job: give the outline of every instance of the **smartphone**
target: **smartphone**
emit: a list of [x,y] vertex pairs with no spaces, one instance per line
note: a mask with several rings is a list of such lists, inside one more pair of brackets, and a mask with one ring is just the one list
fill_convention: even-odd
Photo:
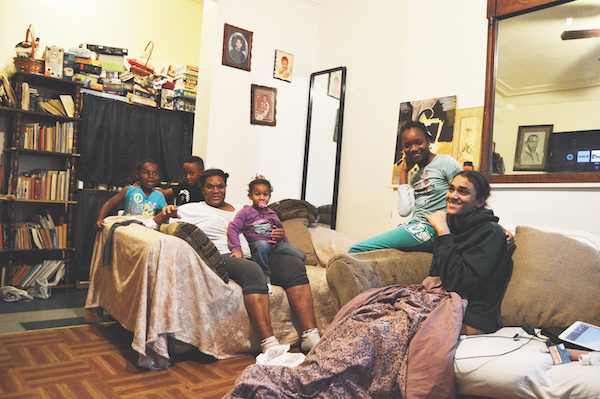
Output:
[[579,321],[576,321],[557,337],[565,342],[569,342],[594,351],[600,351],[600,327]]

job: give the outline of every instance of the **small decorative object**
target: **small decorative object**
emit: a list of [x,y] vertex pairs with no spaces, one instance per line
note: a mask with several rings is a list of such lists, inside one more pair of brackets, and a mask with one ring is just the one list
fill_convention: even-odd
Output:
[[279,50],[275,50],[274,78],[290,82],[292,81],[293,55],[284,52]]
[[553,130],[553,125],[532,125],[530,126],[519,126],[515,158],[513,169],[515,171],[544,171],[547,167],[547,155],[550,136]]
[[25,41],[20,43],[14,48],[17,55],[14,59],[15,68],[18,72],[22,72],[40,74],[44,74],[44,61],[35,58],[36,42],[33,24],[31,24],[27,30]]
[[255,124],[272,126],[276,126],[276,97],[277,89],[253,84],[251,87],[251,124]]
[[[130,72],[135,75],[144,77],[150,75],[154,72],[154,68],[150,64],[149,62],[153,51],[154,45],[153,41],[149,41],[143,52],[138,56],[134,58],[130,58],[127,60],[130,65]],[[149,46],[150,50],[148,51]]]
[[45,52],[45,76],[55,77],[60,79],[63,75],[63,68],[64,50],[57,46],[47,46]]
[[252,40],[253,33],[249,31],[226,24],[225,23],[224,30],[222,64],[233,67],[250,71],[251,60]]
[[339,100],[340,99],[341,91],[341,85],[342,77],[341,73],[337,72],[333,72],[329,74],[328,90],[327,94],[330,96],[335,98]]

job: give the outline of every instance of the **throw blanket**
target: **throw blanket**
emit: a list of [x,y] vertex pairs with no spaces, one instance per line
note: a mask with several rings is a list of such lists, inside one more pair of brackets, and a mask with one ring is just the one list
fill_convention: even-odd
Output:
[[427,398],[455,398],[453,363],[454,352],[460,331],[466,302],[454,293],[448,293],[442,288],[440,279],[428,277],[422,284],[409,286],[393,286],[365,291],[342,308],[322,338],[321,342],[310,352],[303,363],[295,368],[276,366],[253,365],[246,368],[226,398]]

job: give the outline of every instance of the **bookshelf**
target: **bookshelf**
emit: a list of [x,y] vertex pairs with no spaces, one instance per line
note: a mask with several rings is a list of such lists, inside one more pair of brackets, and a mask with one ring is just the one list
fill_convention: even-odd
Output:
[[[16,99],[16,108],[0,107],[0,116],[6,120],[6,135],[4,144],[1,207],[1,229],[0,264],[6,285],[12,285],[37,267],[38,271],[51,266],[58,270],[57,265],[63,265],[64,277],[56,288],[73,288],[70,265],[75,253],[72,243],[75,184],[75,166],[79,155],[77,151],[77,135],[80,105],[80,83],[29,73],[17,72],[9,79]],[[60,103],[65,104],[65,109],[60,110]]]

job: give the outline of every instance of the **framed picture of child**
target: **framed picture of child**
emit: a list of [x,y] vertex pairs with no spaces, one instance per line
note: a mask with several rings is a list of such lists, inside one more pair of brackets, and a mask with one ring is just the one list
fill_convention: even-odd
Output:
[[275,50],[274,73],[274,78],[290,82],[292,81],[293,55],[284,52],[279,50]]
[[276,99],[277,89],[269,87],[262,86],[251,84],[251,124],[274,126],[276,125]]
[[225,24],[224,27],[223,51],[222,58],[222,65],[225,65],[250,71],[252,44],[252,39],[253,33],[251,32],[231,25]]

